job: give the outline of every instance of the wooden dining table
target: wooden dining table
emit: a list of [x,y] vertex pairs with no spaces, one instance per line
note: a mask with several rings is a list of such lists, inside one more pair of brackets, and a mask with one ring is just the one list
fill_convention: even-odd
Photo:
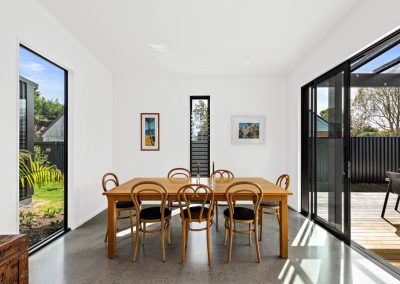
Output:
[[[199,183],[207,185],[214,190],[216,201],[226,201],[225,193],[228,186],[235,182],[246,181],[250,181],[259,185],[263,192],[263,201],[279,201],[280,227],[280,258],[288,258],[288,204],[287,199],[292,193],[261,177],[241,177],[228,180],[219,181],[212,183],[210,178],[202,178],[198,179],[194,178],[188,179],[180,178],[176,179],[160,178],[134,178],[102,194],[107,197],[108,201],[108,257],[113,259],[116,255],[116,230],[117,224],[116,201],[131,201],[130,193],[133,186],[139,182],[148,181],[158,182],[167,189],[169,200],[177,200],[177,191],[183,186],[190,183],[194,184]],[[141,200],[157,200],[158,196],[150,194],[141,196]],[[249,195],[249,200],[254,197]],[[243,199],[247,198],[243,195]]]

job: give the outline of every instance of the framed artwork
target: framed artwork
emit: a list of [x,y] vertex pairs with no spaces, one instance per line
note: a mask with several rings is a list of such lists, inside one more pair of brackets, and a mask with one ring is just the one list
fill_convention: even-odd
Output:
[[232,144],[263,144],[265,135],[265,116],[232,116],[231,122],[232,124],[231,128],[232,136]]
[[160,147],[160,140],[159,117],[160,117],[159,113],[141,113],[141,151],[159,151]]

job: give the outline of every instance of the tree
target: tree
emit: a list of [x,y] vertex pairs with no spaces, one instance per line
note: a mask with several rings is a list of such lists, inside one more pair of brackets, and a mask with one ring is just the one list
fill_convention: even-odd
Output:
[[384,132],[385,132],[390,136],[400,136],[400,88],[392,87],[376,87],[374,88],[359,88],[356,96],[353,102],[353,106],[352,121],[359,122],[365,126],[375,125]]
[[329,110],[328,108],[324,110],[323,109],[320,113],[320,116],[326,121],[328,121],[329,114]]
[[36,90],[34,94],[34,107],[35,129],[35,133],[36,137],[40,137],[44,130],[60,115],[64,112],[64,105],[57,100],[53,100],[45,98],[41,95],[40,91]]
[[[192,128],[198,130],[197,137],[201,136],[201,140],[203,140],[204,136],[208,135],[209,126],[208,117],[208,107],[204,100],[199,100],[192,111]],[[195,133],[195,131],[192,132]]]

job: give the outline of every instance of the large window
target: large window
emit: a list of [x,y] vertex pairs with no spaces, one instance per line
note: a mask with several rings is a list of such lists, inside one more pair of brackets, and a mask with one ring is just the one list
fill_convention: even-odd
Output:
[[23,46],[20,46],[19,79],[19,147],[20,151],[19,168],[20,185],[19,190],[19,232],[27,235],[31,251],[40,247],[67,229],[67,188],[66,184],[67,176],[67,71],[42,56]]
[[202,177],[208,177],[210,173],[210,96],[191,96],[190,101],[190,109],[191,119],[190,134],[191,138],[190,143],[190,170],[195,177],[198,173]]

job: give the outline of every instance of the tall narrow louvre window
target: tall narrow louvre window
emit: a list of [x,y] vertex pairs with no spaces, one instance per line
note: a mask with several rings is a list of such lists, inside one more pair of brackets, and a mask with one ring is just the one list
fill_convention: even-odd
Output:
[[190,99],[191,126],[190,129],[191,133],[190,150],[190,166],[193,177],[199,174],[202,177],[208,177],[210,173],[210,96],[191,96]]

